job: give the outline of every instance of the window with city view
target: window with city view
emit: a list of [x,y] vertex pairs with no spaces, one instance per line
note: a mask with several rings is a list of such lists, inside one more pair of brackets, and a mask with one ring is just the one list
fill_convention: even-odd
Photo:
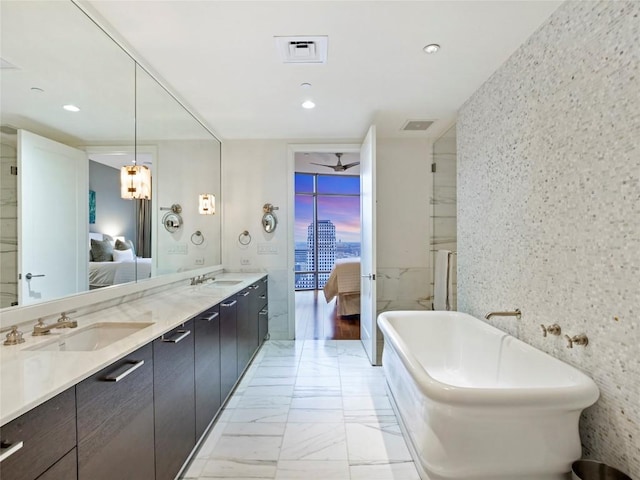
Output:
[[296,290],[323,289],[337,258],[360,257],[360,176],[295,173],[295,267],[296,271],[295,286]]

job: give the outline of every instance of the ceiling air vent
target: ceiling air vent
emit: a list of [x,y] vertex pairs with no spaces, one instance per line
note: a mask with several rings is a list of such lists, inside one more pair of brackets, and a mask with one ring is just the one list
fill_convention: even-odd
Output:
[[328,36],[275,36],[277,50],[284,64],[285,63],[302,63],[323,64],[327,62]]
[[410,120],[405,123],[401,129],[403,131],[426,131],[433,123],[433,121],[425,120]]

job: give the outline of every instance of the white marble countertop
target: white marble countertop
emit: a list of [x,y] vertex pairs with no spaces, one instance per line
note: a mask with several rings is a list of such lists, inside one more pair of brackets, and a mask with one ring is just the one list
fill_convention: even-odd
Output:
[[[34,337],[23,326],[25,343],[14,346],[0,345],[0,425],[3,425],[81,381],[167,332],[211,306],[255,283],[266,273],[221,273],[216,275],[216,280],[241,280],[237,285],[217,286],[215,282],[209,281],[196,286],[184,285],[78,317],[70,316],[78,322],[78,328],[53,330],[50,335]],[[99,322],[132,322],[153,324],[99,350],[86,352],[34,351],[27,349],[44,342],[50,342],[53,338],[75,333],[86,327]],[[56,322],[56,318],[49,318],[46,323]]]

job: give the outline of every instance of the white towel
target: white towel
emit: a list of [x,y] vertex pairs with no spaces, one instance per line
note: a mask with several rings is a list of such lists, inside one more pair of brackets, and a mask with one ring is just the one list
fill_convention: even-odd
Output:
[[452,260],[451,262],[452,252],[448,250],[437,250],[435,258],[434,285],[434,295],[433,310],[451,310],[452,280]]

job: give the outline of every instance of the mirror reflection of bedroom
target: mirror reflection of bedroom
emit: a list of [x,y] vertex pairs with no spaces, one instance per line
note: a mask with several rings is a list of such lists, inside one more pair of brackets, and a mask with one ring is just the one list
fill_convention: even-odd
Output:
[[360,339],[360,182],[359,153],[352,152],[320,153],[299,153],[295,154],[295,275],[295,336],[299,339]]
[[[89,257],[89,290],[143,279],[151,277],[151,198],[129,198],[130,194],[121,192],[121,168],[133,164],[134,155],[137,164],[152,171],[153,154],[148,152],[135,152],[126,148],[113,150],[108,147],[89,147]],[[134,201],[135,208],[131,208]]]

